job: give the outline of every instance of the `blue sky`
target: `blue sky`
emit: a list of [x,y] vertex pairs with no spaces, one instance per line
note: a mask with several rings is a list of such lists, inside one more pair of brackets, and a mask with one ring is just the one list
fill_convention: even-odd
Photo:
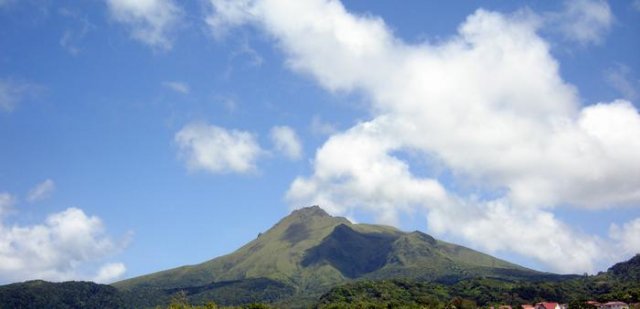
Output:
[[595,272],[640,251],[640,117],[637,112],[640,87],[640,1],[535,1],[403,2],[401,6],[391,1],[194,1],[185,3],[171,0],[21,1],[1,0],[0,9],[0,283],[40,278],[51,280],[87,279],[106,282],[206,260],[233,251],[272,225],[293,208],[318,204],[333,214],[346,216],[354,221],[391,224],[406,230],[421,230],[440,238],[477,249],[537,269],[564,273]]

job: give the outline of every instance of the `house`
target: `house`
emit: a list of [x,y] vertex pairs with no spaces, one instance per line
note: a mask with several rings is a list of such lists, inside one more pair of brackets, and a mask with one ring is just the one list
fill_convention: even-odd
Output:
[[500,309],[511,309],[513,308],[509,305],[501,305],[497,308]]
[[561,309],[560,305],[558,303],[554,302],[540,302],[542,303],[538,303],[535,305],[535,309]]
[[535,309],[535,307],[533,305],[529,304],[523,304],[522,306],[521,304],[521,309]]
[[596,307],[594,308],[599,308],[602,304],[600,302],[593,300],[588,300],[590,301],[586,301],[585,304],[589,306]]
[[608,302],[603,304],[598,308],[600,309],[629,309],[629,305],[623,302],[617,301],[611,301],[613,302]]

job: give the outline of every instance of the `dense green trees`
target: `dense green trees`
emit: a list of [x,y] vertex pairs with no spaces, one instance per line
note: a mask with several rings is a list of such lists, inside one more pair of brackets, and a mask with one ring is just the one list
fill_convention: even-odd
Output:
[[584,301],[591,300],[597,300],[602,302],[618,300],[630,303],[640,302],[640,281],[628,280],[610,273],[600,275],[557,282],[521,282],[498,279],[479,278],[461,281],[450,285],[402,280],[362,281],[355,282],[335,288],[321,297],[317,307],[324,308],[470,308],[506,305],[514,307],[527,303],[531,304],[543,301],[555,301],[569,304],[571,308],[587,308]]

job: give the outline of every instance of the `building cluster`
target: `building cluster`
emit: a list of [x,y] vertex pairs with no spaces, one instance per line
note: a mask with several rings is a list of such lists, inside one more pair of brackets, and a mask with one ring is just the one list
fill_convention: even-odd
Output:
[[[585,304],[590,307],[601,309],[631,309],[629,304],[622,302],[618,301],[614,301],[602,303],[595,301],[587,301]],[[517,309],[568,309],[568,305],[554,302],[542,302],[535,304],[526,304],[520,306],[522,307]],[[515,309],[510,306],[505,305],[497,307],[500,309]],[[631,308],[640,308],[639,304],[632,304]]]

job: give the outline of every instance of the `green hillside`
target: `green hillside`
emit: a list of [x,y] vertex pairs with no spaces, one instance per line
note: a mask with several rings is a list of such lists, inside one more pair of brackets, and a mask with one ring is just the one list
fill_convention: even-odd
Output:
[[518,279],[553,278],[558,277],[527,269],[470,249],[437,240],[421,232],[406,233],[389,226],[362,224],[354,224],[341,217],[332,217],[316,205],[294,211],[270,229],[235,252],[195,265],[185,266],[118,282],[112,285],[121,290],[152,294],[157,293],[164,295],[173,291],[184,290],[192,300],[211,298],[222,304],[234,303],[220,297],[219,289],[231,285],[249,301],[286,302],[292,299],[297,301],[312,300],[336,285],[358,279],[376,279],[407,278],[424,281],[455,282],[466,278],[485,277]]

